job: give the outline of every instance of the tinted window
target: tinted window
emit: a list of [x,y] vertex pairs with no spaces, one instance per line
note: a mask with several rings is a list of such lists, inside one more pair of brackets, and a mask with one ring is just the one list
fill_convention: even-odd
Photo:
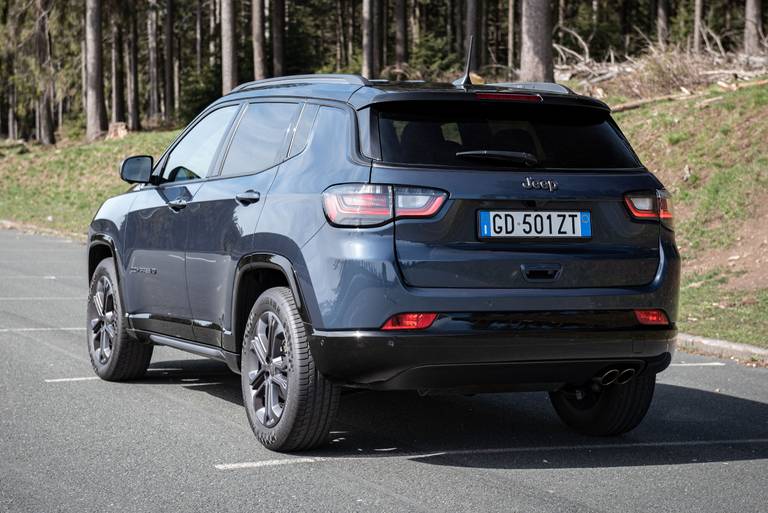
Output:
[[518,167],[523,164],[500,160],[457,157],[458,152],[486,150],[532,154],[538,162],[535,167],[552,168],[633,168],[639,165],[633,153],[606,113],[597,109],[565,106],[484,104],[480,105],[474,102],[402,104],[379,111],[379,134],[383,160],[390,163],[454,166],[458,167],[485,166]]
[[315,118],[320,106],[313,104],[305,104],[296,127],[288,156],[292,157],[302,152],[306,146],[313,128]]
[[173,182],[201,178],[207,175],[220,143],[239,107],[234,105],[213,111],[200,121],[182,138],[169,155],[165,165],[162,177],[163,181]]
[[287,135],[289,127],[299,108],[298,104],[292,103],[254,103],[249,105],[238,126],[233,139],[230,145],[222,171],[222,175],[230,175],[257,172],[271,167],[280,162],[285,154],[284,142]]

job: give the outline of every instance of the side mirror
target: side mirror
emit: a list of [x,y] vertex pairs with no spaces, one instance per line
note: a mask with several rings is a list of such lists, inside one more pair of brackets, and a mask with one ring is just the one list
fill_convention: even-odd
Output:
[[120,175],[123,180],[129,183],[150,183],[153,164],[153,158],[150,156],[143,155],[141,156],[134,156],[127,158],[122,162],[120,170]]

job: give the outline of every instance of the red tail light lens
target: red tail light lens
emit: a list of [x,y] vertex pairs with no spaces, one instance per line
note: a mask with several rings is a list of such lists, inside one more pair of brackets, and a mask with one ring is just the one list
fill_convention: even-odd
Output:
[[436,214],[447,199],[447,193],[435,189],[383,185],[361,184],[344,184],[329,188],[323,194],[323,205],[326,215],[333,225],[344,227],[354,227],[375,226],[387,223],[395,218],[429,217]]
[[388,319],[381,328],[383,330],[418,330],[425,329],[431,326],[438,315],[435,313],[400,313],[402,314],[397,314]]
[[670,194],[665,190],[658,190],[655,194],[651,193],[633,193],[625,195],[625,203],[633,217],[640,219],[661,220],[662,224],[671,230],[673,227],[673,218],[674,218]]
[[640,324],[647,325],[669,325],[669,321],[667,316],[662,310],[654,309],[639,309],[634,311],[635,317]]
[[372,226],[388,222],[393,216],[392,191],[390,186],[382,185],[358,184],[346,184],[330,188],[323,193],[323,203],[325,212],[328,218],[333,224],[341,226]]

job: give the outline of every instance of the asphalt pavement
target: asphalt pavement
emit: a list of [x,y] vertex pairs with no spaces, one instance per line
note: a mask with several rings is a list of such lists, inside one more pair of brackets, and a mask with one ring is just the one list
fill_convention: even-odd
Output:
[[749,368],[733,362],[678,353],[671,368],[660,376],[653,405],[643,425],[626,436],[609,439],[585,437],[567,430],[557,419],[544,393],[419,397],[416,393],[345,392],[330,444],[321,450],[289,456],[262,449],[250,433],[240,395],[239,379],[222,365],[167,348],[156,348],[148,376],[134,383],[109,383],[94,378],[86,350],[84,320],[87,287],[85,249],[82,243],[0,230],[0,512],[168,511],[331,512],[361,511],[638,512],[768,512],[768,369]]

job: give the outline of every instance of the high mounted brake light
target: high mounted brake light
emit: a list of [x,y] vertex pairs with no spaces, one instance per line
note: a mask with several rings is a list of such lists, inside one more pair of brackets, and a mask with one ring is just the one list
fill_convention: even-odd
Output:
[[670,195],[666,190],[656,190],[655,194],[650,192],[646,193],[632,193],[625,195],[624,200],[627,207],[633,217],[637,219],[652,220],[660,220],[665,227],[673,230],[673,213]]
[[483,100],[494,100],[511,101],[535,103],[539,103],[543,102],[543,98],[537,94],[506,93],[501,93],[489,92],[487,93],[476,93],[476,98]]
[[343,227],[354,227],[375,226],[387,223],[396,218],[424,218],[433,216],[439,211],[447,198],[447,193],[434,189],[385,185],[359,184],[344,184],[331,187],[323,193],[323,205],[327,217],[332,224]]

